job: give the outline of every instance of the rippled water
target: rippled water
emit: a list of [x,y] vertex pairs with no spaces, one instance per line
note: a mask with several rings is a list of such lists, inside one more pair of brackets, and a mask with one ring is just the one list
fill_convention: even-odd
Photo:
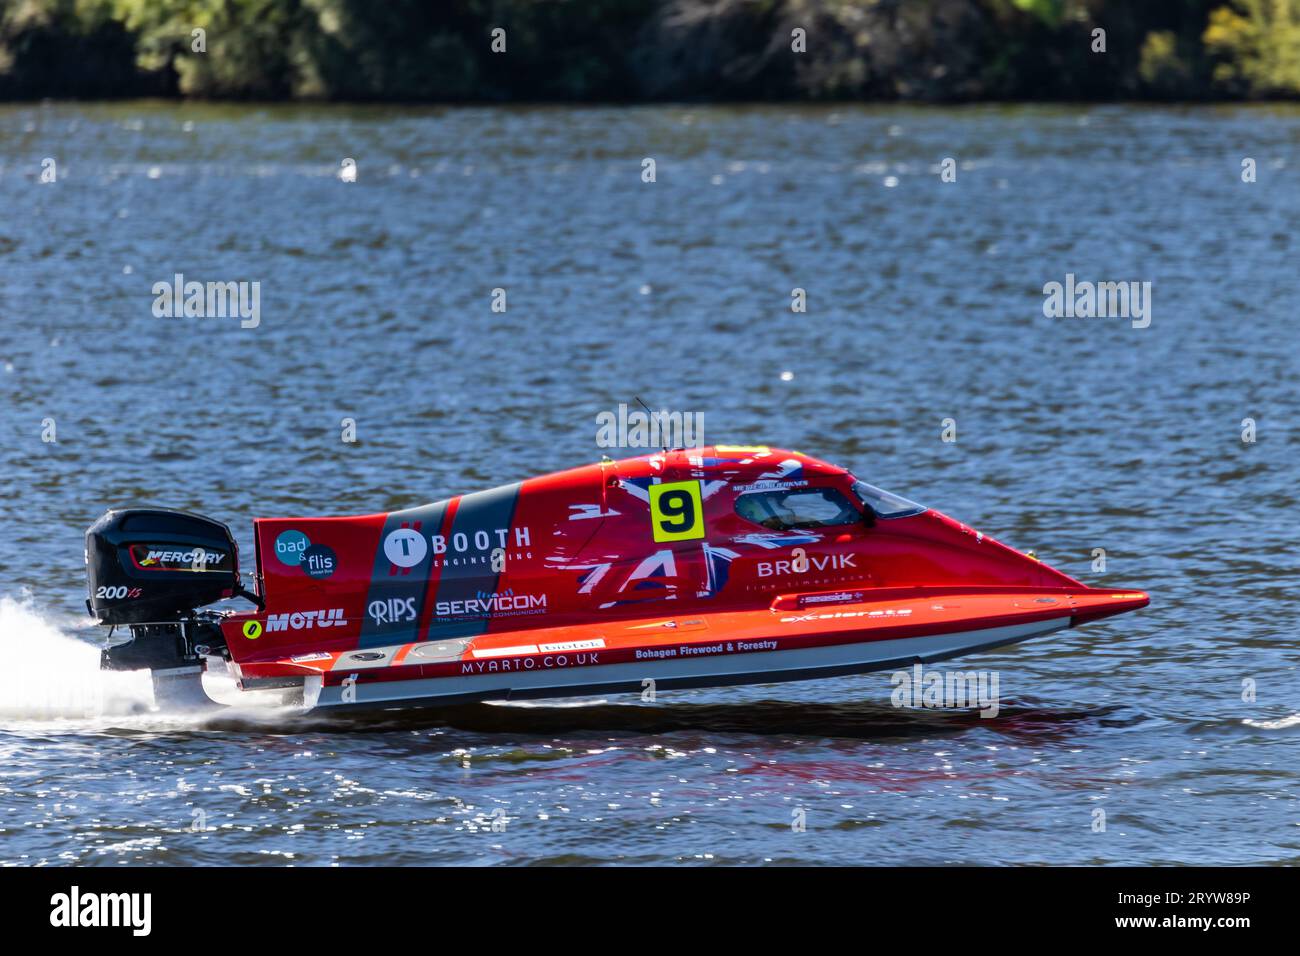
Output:
[[[0,107],[0,475],[0,815],[0,862],[191,863],[1290,863],[1300,862],[1300,677],[1297,673],[1296,418],[1300,111],[1293,108],[848,108],[432,110],[130,104]],[[1150,609],[961,663],[1000,673],[1001,715],[893,709],[887,675],[790,684],[553,705],[468,707],[375,725],[300,719],[252,705],[202,722],[146,712],[147,685],[98,677],[83,615],[82,531],[110,503],[187,507],[229,521],[249,554],[252,516],[389,510],[594,459],[595,415],[639,395],[656,406],[704,412],[706,439],[782,444],[849,465],[868,480],[933,505],[1089,582],[1149,589]],[[151,286],[180,272],[188,278],[261,282],[261,324],[153,317]],[[1152,281],[1153,323],[1043,317],[1042,286],[1070,272],[1082,279]],[[791,288],[808,290],[808,314],[790,313]],[[359,443],[340,442],[342,418],[356,419]],[[939,182],[942,158],[958,160],[957,182]],[[341,159],[356,159],[357,183],[338,181]],[[57,183],[39,183],[44,158],[56,160]],[[1256,160],[1258,182],[1241,182],[1242,158]],[[508,312],[490,311],[495,287],[507,289]],[[939,440],[944,418],[957,421],[958,442]],[[657,183],[641,182],[643,158],[656,159]],[[1240,440],[1245,417],[1257,421],[1258,442]],[[1106,573],[1092,571],[1092,549],[1107,549]],[[106,713],[78,717],[87,699]]]

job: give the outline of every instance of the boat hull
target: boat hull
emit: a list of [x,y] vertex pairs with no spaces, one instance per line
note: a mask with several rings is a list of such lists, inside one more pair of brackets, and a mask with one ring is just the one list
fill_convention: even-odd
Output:
[[301,686],[307,710],[420,708],[485,700],[517,700],[806,680],[873,672],[936,662],[1052,634],[1088,619],[1115,614],[1147,602],[1145,594],[1084,589],[1073,594],[1047,591],[1003,592],[986,589],[913,591],[872,599],[808,607],[805,594],[796,601],[778,600],[767,610],[627,621],[609,625],[539,629],[312,656],[318,659],[248,662],[239,670],[245,688]]
[[853,675],[937,662],[1042,636],[1069,627],[1068,619],[983,629],[964,633],[900,639],[890,641],[775,651],[767,654],[747,654],[725,659],[684,659],[657,663],[651,672],[640,663],[598,665],[578,670],[416,679],[358,684],[350,700],[344,701],[342,686],[321,687],[308,709],[386,709],[445,705],[490,700],[529,700],[615,693],[643,693],[652,681],[656,690],[778,683]]

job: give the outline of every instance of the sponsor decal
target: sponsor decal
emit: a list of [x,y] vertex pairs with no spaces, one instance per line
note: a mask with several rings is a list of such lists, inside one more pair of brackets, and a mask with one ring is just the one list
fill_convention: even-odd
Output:
[[293,631],[345,626],[349,623],[344,616],[344,608],[301,611],[267,615],[266,631],[269,633],[289,630]]
[[767,532],[763,533],[750,533],[732,538],[733,543],[746,544],[773,550],[788,546],[816,543],[821,540],[821,535],[815,533],[805,532],[786,533],[782,532]]
[[242,633],[245,638],[249,640],[256,640],[261,636],[263,628],[261,623],[255,620],[245,621],[242,627]]
[[629,626],[627,630],[638,630],[652,628],[663,628],[689,630],[702,629],[708,627],[704,619],[696,619],[680,621],[674,619],[660,622]]
[[538,649],[543,652],[555,652],[600,649],[605,648],[605,641],[601,638],[577,640],[564,642],[540,644]]
[[139,587],[129,587],[125,585],[100,585],[95,591],[95,600],[120,600],[128,598],[137,598],[142,595],[143,589]]
[[807,566],[801,571],[794,566],[795,562],[786,560],[764,561],[757,562],[757,573],[760,578],[806,573],[808,571],[821,571],[842,570],[848,568],[857,569],[853,554],[841,555],[821,555],[809,554],[804,560]]
[[595,638],[534,645],[515,645],[504,647],[472,649],[471,653],[474,658],[488,658],[517,657],[542,653],[554,653],[605,649],[604,638]]
[[307,663],[331,660],[333,656],[329,653],[325,652],[314,652],[306,654],[297,655],[290,658],[290,663]]
[[311,547],[311,543],[307,536],[301,531],[291,529],[278,534],[274,544],[275,557],[282,564],[289,566],[298,566],[304,553]]
[[[433,567],[454,566],[469,564],[490,563],[494,551],[514,559],[531,557],[531,530],[527,525],[516,528],[503,527],[455,532],[450,535],[435,534],[430,536],[429,542],[434,558]],[[517,549],[511,553],[510,547]]]
[[788,480],[767,479],[745,484],[736,484],[733,489],[738,493],[757,491],[767,491],[786,490],[808,486],[808,480]]
[[291,528],[278,535],[274,544],[275,557],[279,563],[288,567],[300,567],[308,577],[315,579],[330,578],[338,566],[338,559],[333,549],[325,545],[313,543],[304,532]]
[[[592,652],[548,654],[542,656],[506,657],[462,662],[462,674],[500,673],[541,669],[550,669],[600,664],[599,654]],[[475,656],[480,657],[479,652],[475,651]]]
[[818,605],[861,602],[864,598],[864,592],[860,591],[849,592],[846,591],[826,594],[800,595],[797,600],[797,606],[801,609],[808,606]]
[[371,601],[367,609],[368,616],[376,625],[382,625],[412,622],[417,619],[417,612],[414,597],[380,599]]
[[315,579],[323,579],[331,577],[337,567],[337,557],[334,551],[327,546],[316,544],[308,547],[302,554],[299,564],[308,577]]
[[137,567],[149,570],[188,571],[200,571],[222,570],[228,556],[226,552],[199,547],[191,548],[178,548],[174,546],[142,545],[136,544],[130,546],[130,555]]
[[840,612],[817,614],[810,614],[779,619],[781,623],[795,623],[846,618],[860,618],[864,617],[875,618],[884,618],[905,617],[911,615],[912,609],[885,609],[881,610],[845,612]]
[[477,597],[463,600],[436,601],[435,612],[438,618],[474,618],[515,616],[545,613],[547,608],[547,595],[525,594],[515,594],[512,589],[501,592],[479,592]]
[[638,660],[648,660],[720,655],[766,651],[775,651],[779,644],[774,640],[757,640],[755,641],[730,641],[710,644],[681,645],[674,647],[662,647],[637,649],[634,656]]
[[422,534],[414,528],[402,527],[391,532],[386,536],[383,546],[384,553],[390,563],[398,568],[409,569],[421,563],[427,555],[428,547]]

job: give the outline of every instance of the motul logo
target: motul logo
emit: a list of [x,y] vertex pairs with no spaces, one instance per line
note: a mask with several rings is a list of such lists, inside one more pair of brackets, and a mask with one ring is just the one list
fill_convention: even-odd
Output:
[[348,622],[344,617],[344,610],[340,608],[335,609],[306,611],[268,615],[266,629],[269,632],[345,626]]

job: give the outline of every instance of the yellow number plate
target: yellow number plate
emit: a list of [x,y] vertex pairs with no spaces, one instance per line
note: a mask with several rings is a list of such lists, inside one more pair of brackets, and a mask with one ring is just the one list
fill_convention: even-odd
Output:
[[649,485],[649,498],[654,542],[667,542],[705,538],[700,481],[696,480]]

